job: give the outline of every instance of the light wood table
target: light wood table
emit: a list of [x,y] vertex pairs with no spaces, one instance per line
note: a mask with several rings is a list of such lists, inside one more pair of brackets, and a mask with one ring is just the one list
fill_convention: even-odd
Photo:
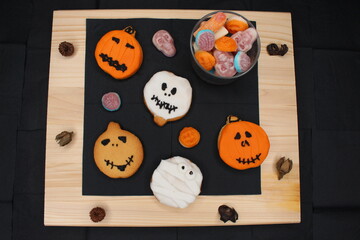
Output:
[[[198,19],[212,11],[208,10],[75,10],[73,11],[54,11],[51,49],[48,104],[46,150],[44,225],[49,226],[219,226],[265,224],[300,223],[300,191],[298,134],[296,95],[291,17],[290,13],[239,11],[237,12],[256,22],[262,45],[258,66],[259,80],[259,100],[260,124],[270,136],[271,148],[268,156],[261,168],[262,195],[238,195],[212,196],[200,195],[197,200],[186,209],[176,209],[162,205],[152,196],[82,196],[82,168],[84,97],[86,18],[159,18]],[[218,206],[225,203],[232,205],[239,214],[239,219],[236,223],[220,221],[217,212]],[[275,162],[282,156],[290,157],[294,163],[292,172],[279,181],[276,173]],[[266,45],[272,43],[287,44],[289,51],[284,57],[269,56],[266,51]],[[75,131],[73,142],[62,148],[53,140],[57,134],[65,129]],[[63,41],[71,41],[76,49],[73,56],[65,58],[58,53],[58,44]],[[107,212],[106,218],[98,223],[93,223],[89,217],[89,211],[96,206],[102,206]]]

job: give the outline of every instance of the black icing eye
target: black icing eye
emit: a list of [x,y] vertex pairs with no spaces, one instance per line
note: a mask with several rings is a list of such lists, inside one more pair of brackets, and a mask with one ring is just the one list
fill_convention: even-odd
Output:
[[105,139],[101,141],[101,144],[105,146],[110,142],[110,139]]
[[180,164],[182,163],[178,164],[178,170],[181,172],[185,173],[187,169],[186,165],[184,164]]
[[118,44],[120,41],[120,39],[115,37],[112,37],[112,40]]
[[252,137],[251,133],[250,133],[247,131],[246,130],[245,134],[247,138],[248,138]]
[[166,83],[162,83],[162,90],[165,91],[167,87],[167,84]]
[[240,133],[238,132],[237,132],[234,138],[236,140],[240,139],[241,137]]
[[127,140],[126,136],[119,136],[118,139],[124,143],[126,143]]
[[134,46],[128,43],[126,43],[125,47],[132,49],[134,49]]
[[171,90],[171,94],[174,95],[176,94],[177,90],[175,87]]

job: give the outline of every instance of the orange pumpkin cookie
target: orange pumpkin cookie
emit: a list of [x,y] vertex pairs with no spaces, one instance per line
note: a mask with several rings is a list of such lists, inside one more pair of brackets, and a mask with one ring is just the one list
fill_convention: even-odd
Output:
[[266,133],[259,125],[249,122],[240,120],[234,116],[229,116],[227,119],[227,123],[220,131],[218,139],[218,149],[220,157],[225,163],[231,167],[239,170],[243,170],[260,166],[267,156],[270,148],[270,143]]
[[228,19],[225,24],[225,28],[232,34],[233,34],[239,31],[243,31],[247,29],[249,27],[247,21],[241,17],[239,16],[233,16]]
[[136,31],[130,26],[122,30],[114,30],[107,33],[101,38],[97,44],[95,51],[95,57],[99,67],[116,79],[124,79],[128,78],[137,72],[141,65],[143,60],[143,53],[142,48],[138,41],[135,39],[135,35]]
[[195,53],[195,57],[198,63],[205,69],[209,71],[210,70],[215,66],[216,60],[215,62],[215,57],[211,54],[210,53],[205,51],[200,50]]
[[127,178],[133,175],[138,169],[142,163],[144,155],[143,151],[143,147],[141,142],[137,136],[128,131],[122,129],[118,123],[114,122],[110,122],[108,125],[107,130],[99,136],[95,143],[94,148],[94,159],[96,164],[100,171],[109,177],[114,178]]
[[215,48],[220,51],[227,52],[233,52],[237,50],[237,45],[236,41],[232,38],[230,37],[224,36],[215,41]]
[[191,148],[195,146],[199,143],[200,139],[200,134],[195,128],[191,127],[185,127],[180,131],[179,138],[178,138],[181,145],[186,148]]

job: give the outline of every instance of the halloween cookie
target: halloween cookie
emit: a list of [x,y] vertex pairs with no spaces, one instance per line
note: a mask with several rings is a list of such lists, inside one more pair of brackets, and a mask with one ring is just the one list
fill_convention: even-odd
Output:
[[154,74],[151,78],[146,84],[143,91],[145,104],[154,117],[154,122],[159,126],[163,126],[169,121],[174,121],[179,119],[183,117],[188,111],[190,107],[192,99],[192,88],[188,80],[182,77],[177,76],[171,72],[165,71],[161,71]]
[[137,136],[130,132],[122,129],[118,123],[114,122],[110,122],[105,132],[100,135],[96,141],[94,147],[94,159],[97,166],[101,172],[111,178],[127,178],[133,175],[138,169],[142,163],[144,155],[142,143]]
[[195,146],[199,143],[200,139],[200,133],[195,128],[191,127],[184,127],[180,132],[178,139],[181,145],[186,148],[191,148]]
[[270,148],[270,143],[266,133],[259,125],[249,122],[240,120],[234,116],[228,116],[226,125],[221,130],[218,137],[218,149],[220,157],[225,163],[231,167],[239,170],[243,170],[260,166],[267,156]]
[[114,30],[107,33],[101,38],[97,44],[95,51],[95,57],[99,67],[116,79],[124,79],[128,78],[137,72],[140,67],[142,63],[143,57],[143,53],[142,48],[138,41],[135,39],[135,35],[136,31],[130,26],[122,30]]
[[203,177],[201,172],[197,165],[185,158],[178,156],[176,156],[166,160],[162,160],[158,166],[153,173],[152,178],[150,185],[155,197],[163,204],[173,207],[184,208],[196,200],[196,198],[200,193],[201,186]]

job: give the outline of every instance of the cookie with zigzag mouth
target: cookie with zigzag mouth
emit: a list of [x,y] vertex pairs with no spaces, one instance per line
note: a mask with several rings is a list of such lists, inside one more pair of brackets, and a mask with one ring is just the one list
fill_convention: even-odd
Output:
[[167,71],[161,71],[154,74],[144,87],[144,100],[147,107],[154,117],[154,122],[159,126],[163,126],[169,121],[174,121],[179,119],[186,115],[190,107],[192,99],[192,87],[187,79],[176,75],[171,72]]
[[268,154],[270,146],[269,138],[263,128],[256,124],[251,122],[241,120],[235,116],[228,116],[227,119],[226,124],[220,131],[218,138],[218,149],[220,158],[228,165],[233,168],[240,170],[243,170],[260,166],[266,158]]
[[109,177],[114,178],[127,178],[132,176],[138,170],[142,163],[144,155],[143,146],[139,138],[130,132],[122,129],[118,123],[110,122],[105,132],[100,135],[96,141],[94,147],[94,159],[99,170]]

